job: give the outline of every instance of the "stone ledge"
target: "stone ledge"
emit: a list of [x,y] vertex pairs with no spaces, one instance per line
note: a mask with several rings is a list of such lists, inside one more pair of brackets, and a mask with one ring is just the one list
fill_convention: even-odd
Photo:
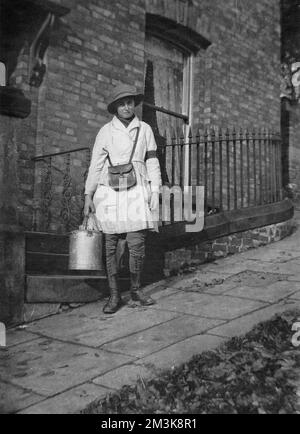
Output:
[[292,218],[294,214],[294,207],[292,202],[288,198],[272,204],[268,204],[260,206],[229,211],[205,217],[204,228],[201,232],[186,232],[186,222],[179,222],[161,227],[158,234],[149,233],[148,243],[155,246],[161,245],[164,250],[174,250],[180,247],[188,246],[240,232],[286,221]]
[[[204,231],[192,233],[185,233],[185,222],[179,222],[169,226],[163,226],[158,234],[149,233],[147,244],[146,264],[144,273],[147,283],[153,281],[153,274],[163,277],[178,272],[185,267],[202,264],[230,254],[240,253],[251,248],[262,246],[281,239],[290,234],[293,228],[291,220],[294,214],[293,204],[288,198],[277,203],[231,211],[205,217]],[[162,271],[161,262],[165,263]]]

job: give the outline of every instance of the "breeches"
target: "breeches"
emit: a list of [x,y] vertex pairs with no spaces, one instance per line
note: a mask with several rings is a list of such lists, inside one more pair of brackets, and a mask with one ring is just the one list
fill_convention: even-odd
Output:
[[129,268],[131,273],[137,273],[141,272],[143,267],[145,255],[145,248],[146,230],[140,230],[142,231],[130,232],[122,234],[105,234],[106,263],[107,269],[107,273],[111,276],[118,273],[116,254],[118,242],[119,238],[126,239],[128,245],[129,255]]

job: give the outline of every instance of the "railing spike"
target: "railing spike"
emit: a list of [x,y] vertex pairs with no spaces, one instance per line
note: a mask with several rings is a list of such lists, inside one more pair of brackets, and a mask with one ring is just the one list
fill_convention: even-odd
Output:
[[[173,140],[173,139],[176,135],[174,130],[172,126],[169,131],[171,140]],[[167,129],[165,129],[164,132],[164,136],[167,140],[168,135],[167,134]]]
[[180,133],[178,129],[178,127],[174,127],[175,135],[177,143],[178,142],[180,137]]
[[171,144],[174,145],[176,144],[177,140],[176,132],[175,129],[172,128],[171,135]]
[[212,140],[215,140],[216,132],[215,134],[215,129],[213,126],[210,131],[211,136]]
[[184,130],[185,129],[181,128],[180,135],[180,139],[183,140],[185,139]]
[[223,134],[222,127],[219,127],[219,132],[218,133],[220,142],[222,140],[223,136]]

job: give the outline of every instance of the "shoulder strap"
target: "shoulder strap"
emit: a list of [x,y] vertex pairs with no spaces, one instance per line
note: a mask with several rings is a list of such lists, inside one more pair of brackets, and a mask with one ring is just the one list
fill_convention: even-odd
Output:
[[129,162],[130,164],[134,155],[138,139],[140,131],[140,126],[139,128],[138,126],[136,135],[135,139],[134,144],[130,158]]
[[[138,126],[137,131],[135,139],[134,144],[129,161],[130,164],[131,162],[135,152],[136,146],[137,144],[140,131],[140,126],[139,128]],[[109,155],[109,153],[107,150],[107,156],[110,166],[113,166]]]
[[[110,158],[108,150],[106,150],[107,154],[107,158],[109,162],[110,166],[114,166],[113,165]],[[110,136],[112,139],[112,120],[110,123]]]

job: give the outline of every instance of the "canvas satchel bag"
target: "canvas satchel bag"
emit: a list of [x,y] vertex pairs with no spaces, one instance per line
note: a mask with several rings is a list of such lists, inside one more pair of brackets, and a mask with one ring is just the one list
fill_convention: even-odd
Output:
[[108,158],[110,166],[108,168],[108,182],[110,187],[117,191],[122,191],[127,190],[135,186],[137,182],[135,170],[133,164],[131,162],[135,151],[140,131],[140,127],[138,127],[137,132],[134,143],[129,162],[127,164],[117,165],[112,165],[110,158],[108,153]]

